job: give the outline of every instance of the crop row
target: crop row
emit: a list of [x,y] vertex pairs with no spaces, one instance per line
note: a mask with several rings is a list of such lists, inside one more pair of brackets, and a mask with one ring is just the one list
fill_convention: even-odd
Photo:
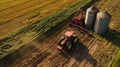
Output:
[[23,28],[14,34],[10,36],[5,38],[5,39],[0,40],[0,59],[7,55],[11,53],[22,46],[23,45],[33,40],[39,36],[43,34],[47,31],[51,29],[53,27],[67,19],[68,17],[77,11],[77,9],[81,6],[83,6],[87,3],[91,1],[89,0],[85,0],[87,1],[82,1],[81,3],[81,1],[73,5],[68,8],[64,9],[63,11],[57,12],[53,14],[52,14],[49,16],[43,18],[35,22],[30,24],[26,27]]
[[3,4],[14,1],[12,0],[1,0],[0,3],[1,4]]
[[0,11],[7,10],[5,9],[11,8],[15,6],[17,6],[30,1],[31,0],[14,0],[16,1],[12,0],[14,1],[9,1],[5,3],[1,4],[0,5]]
[[[18,16],[22,15],[29,12],[30,11],[34,10],[34,9],[41,8],[41,7],[44,7],[52,2],[55,2],[50,0],[50,1],[43,2],[43,0],[37,1],[36,0],[34,1],[34,0],[33,1],[27,2],[26,3],[23,3],[16,6],[15,6],[11,8],[9,8],[7,10],[4,10],[4,11],[0,11],[0,15],[1,17],[0,18],[1,18],[1,21],[3,24],[4,22],[12,19]],[[42,4],[39,3],[43,2]],[[6,20],[5,18],[7,18]],[[5,19],[5,20],[4,19]],[[4,21],[3,21],[4,20]],[[3,22],[2,21],[3,21]]]

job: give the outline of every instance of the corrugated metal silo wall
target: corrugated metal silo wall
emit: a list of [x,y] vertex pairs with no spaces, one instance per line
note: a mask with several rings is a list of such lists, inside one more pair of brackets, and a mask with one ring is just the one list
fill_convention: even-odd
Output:
[[87,11],[85,23],[88,28],[93,28],[95,22],[96,14],[96,13],[89,12]]
[[97,16],[96,22],[95,25],[94,30],[97,34],[101,35],[105,34],[106,30],[107,32],[108,26],[110,22],[111,17],[104,18],[104,17]]

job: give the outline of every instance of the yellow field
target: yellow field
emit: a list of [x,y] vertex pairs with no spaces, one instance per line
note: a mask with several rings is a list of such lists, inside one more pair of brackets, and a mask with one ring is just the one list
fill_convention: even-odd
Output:
[[14,0],[0,0],[0,4],[1,4],[12,1]]
[[[5,3],[0,5],[0,7],[4,6],[6,7],[0,8],[0,38],[12,33],[13,32],[17,31],[17,30],[26,25],[30,22],[35,21],[39,18],[41,18],[57,11],[60,11],[65,8],[68,7],[73,4],[77,2],[78,1],[80,0],[46,0],[48,1],[40,0],[23,0],[25,1],[21,0],[18,0],[14,1],[10,1],[10,3],[12,3],[10,6],[8,2],[9,7],[7,6],[6,6],[7,4],[7,0],[5,5]],[[36,17],[32,18],[31,17],[35,15],[38,14]],[[11,6],[13,7],[10,7]],[[8,9],[5,9],[6,8]]]
[[8,8],[13,7],[17,5],[19,5],[25,2],[30,1],[28,0],[2,0],[4,1],[0,1],[1,2],[0,5],[0,10],[4,10]]

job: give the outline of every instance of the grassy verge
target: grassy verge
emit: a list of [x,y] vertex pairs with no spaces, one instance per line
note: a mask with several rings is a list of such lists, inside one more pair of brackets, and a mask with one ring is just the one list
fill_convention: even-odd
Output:
[[114,61],[113,60],[113,65],[112,63],[111,67],[120,67],[120,48],[119,50]]

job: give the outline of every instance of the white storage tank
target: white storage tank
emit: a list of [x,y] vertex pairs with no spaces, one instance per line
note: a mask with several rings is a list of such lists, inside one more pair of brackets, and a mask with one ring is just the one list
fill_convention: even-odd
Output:
[[105,34],[106,30],[107,31],[109,23],[110,23],[111,16],[108,12],[104,11],[105,12],[99,12],[97,15],[96,21],[95,24],[94,30],[97,34],[101,35]]
[[98,13],[98,9],[94,6],[91,6],[91,7],[87,9],[85,20],[85,24],[87,27],[91,29],[94,28],[95,21],[97,13]]

